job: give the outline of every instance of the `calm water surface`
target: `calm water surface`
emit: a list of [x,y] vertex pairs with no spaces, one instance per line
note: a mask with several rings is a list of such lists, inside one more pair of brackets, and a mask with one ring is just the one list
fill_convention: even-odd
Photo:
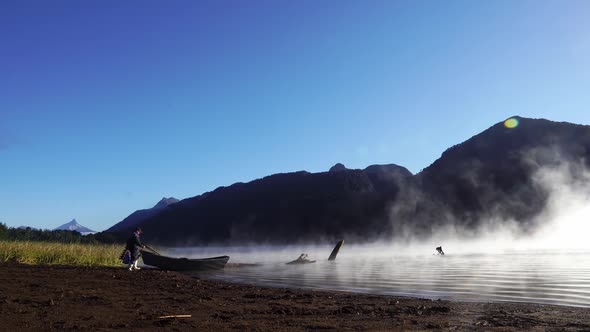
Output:
[[[230,263],[260,263],[256,266],[229,267],[222,271],[201,276],[206,278],[268,286],[337,290],[364,293],[466,301],[503,301],[539,303],[590,307],[590,251],[550,252],[517,252],[497,254],[479,254],[461,255],[448,253],[444,256],[436,256],[429,253],[421,255],[402,255],[376,248],[374,255],[366,250],[360,254],[342,250],[336,261],[327,261],[331,247],[300,248],[296,247],[277,247],[235,248],[197,248],[172,250],[169,254],[187,257],[201,257],[230,254]],[[308,252],[311,259],[317,259],[317,263],[301,265],[286,265],[285,263],[296,258],[302,252]]]

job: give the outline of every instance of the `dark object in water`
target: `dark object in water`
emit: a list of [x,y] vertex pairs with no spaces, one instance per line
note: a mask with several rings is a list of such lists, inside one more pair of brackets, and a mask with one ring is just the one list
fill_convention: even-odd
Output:
[[330,255],[328,259],[330,261],[335,260],[338,253],[344,241],[345,240],[340,240],[336,245]]
[[315,261],[305,260],[296,260],[292,261],[287,263],[285,263],[289,265],[294,264],[305,264],[314,263],[317,261],[313,260]]
[[438,246],[440,247],[436,247],[436,251],[437,251],[439,255],[445,255],[444,251],[442,250],[442,246]]
[[142,251],[142,255],[144,264],[160,268],[164,270],[181,271],[199,271],[223,269],[230,257],[228,256],[223,256],[199,259],[177,258],[154,254],[154,253],[147,251]]
[[304,253],[303,252],[296,260],[286,263],[287,264],[301,264],[314,263],[317,261],[311,261],[307,259],[308,255]]

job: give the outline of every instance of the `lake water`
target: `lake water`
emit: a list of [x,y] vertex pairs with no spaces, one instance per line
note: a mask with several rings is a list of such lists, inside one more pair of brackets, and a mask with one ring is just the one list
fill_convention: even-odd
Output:
[[[311,247],[305,248],[293,246],[289,247],[250,247],[174,249],[168,254],[189,257],[204,257],[226,254],[231,256],[230,263],[259,263],[255,266],[229,267],[222,271],[200,276],[204,278],[267,286],[347,291],[352,292],[451,300],[495,302],[502,301],[538,303],[590,307],[590,251],[563,251],[557,252],[527,251],[490,254],[454,254],[447,252],[446,256],[438,256],[428,252],[421,254],[401,254],[385,248],[342,249],[336,261],[326,261],[332,247]],[[285,265],[303,252],[308,253],[311,260],[316,259],[317,263],[298,265]]]

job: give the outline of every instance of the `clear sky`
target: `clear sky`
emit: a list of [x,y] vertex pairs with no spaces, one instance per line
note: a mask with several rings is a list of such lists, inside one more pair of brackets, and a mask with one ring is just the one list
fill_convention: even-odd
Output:
[[513,115],[590,124],[590,1],[516,1],[397,1],[393,0],[257,1],[132,1],[0,1],[0,222],[52,229],[75,218],[89,228],[102,231],[138,209],[151,207],[162,197],[188,198],[236,182],[246,182],[274,173],[304,170],[320,173],[339,161],[350,168],[363,168],[371,164],[396,163],[416,173],[437,159],[444,150]]

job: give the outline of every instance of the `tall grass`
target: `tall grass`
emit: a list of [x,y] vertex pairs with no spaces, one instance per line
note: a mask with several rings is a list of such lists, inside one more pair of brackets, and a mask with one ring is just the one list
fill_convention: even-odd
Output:
[[118,244],[72,244],[41,242],[19,241],[0,241],[0,262],[4,262],[15,261],[20,263],[29,264],[49,265],[53,264],[64,265],[95,266],[122,266],[119,256],[125,246]]

